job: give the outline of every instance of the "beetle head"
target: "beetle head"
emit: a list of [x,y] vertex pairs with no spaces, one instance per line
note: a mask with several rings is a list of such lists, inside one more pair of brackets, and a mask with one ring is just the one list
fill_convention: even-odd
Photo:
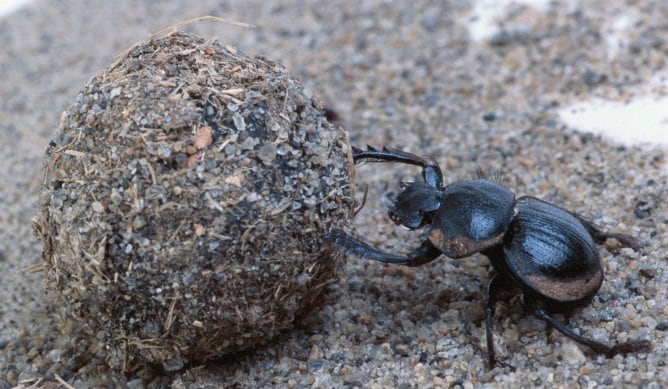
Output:
[[434,214],[440,206],[442,192],[436,188],[423,182],[412,182],[407,185],[402,192],[399,193],[393,203],[389,208],[388,215],[393,222],[397,225],[403,225],[410,229],[416,229],[426,224],[431,223]]

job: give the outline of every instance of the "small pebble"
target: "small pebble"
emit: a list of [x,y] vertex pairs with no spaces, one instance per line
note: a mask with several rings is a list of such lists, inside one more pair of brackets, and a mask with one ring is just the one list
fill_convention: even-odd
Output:
[[101,213],[104,212],[104,207],[101,202],[96,201],[91,204],[93,211],[97,213]]

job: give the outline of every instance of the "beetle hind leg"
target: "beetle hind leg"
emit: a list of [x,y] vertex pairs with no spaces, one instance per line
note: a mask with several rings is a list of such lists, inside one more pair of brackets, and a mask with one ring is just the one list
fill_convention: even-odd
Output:
[[604,354],[608,357],[611,357],[618,354],[623,354],[650,351],[651,347],[651,342],[646,340],[631,340],[626,342],[613,345],[610,345],[593,340],[577,334],[565,325],[558,321],[553,317],[543,308],[534,307],[534,313],[539,317],[555,328],[564,335],[569,338],[592,349],[597,352]]
[[574,213],[574,215],[582,224],[587,230],[596,244],[603,244],[609,239],[616,239],[622,246],[630,248],[637,252],[637,251],[641,250],[644,245],[640,239],[630,235],[618,233],[612,233],[604,231],[603,229],[591,221],[580,215]]

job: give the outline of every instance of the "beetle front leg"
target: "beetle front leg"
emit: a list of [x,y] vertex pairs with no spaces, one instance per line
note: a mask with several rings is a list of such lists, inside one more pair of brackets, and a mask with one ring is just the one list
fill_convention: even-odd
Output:
[[344,247],[348,255],[352,254],[364,259],[369,259],[387,263],[409,266],[413,267],[422,265],[432,261],[441,255],[441,251],[436,248],[429,240],[424,241],[420,247],[411,255],[407,256],[388,253],[376,248],[361,240],[353,237],[340,230],[334,230],[326,235],[325,237],[333,247]]
[[403,163],[418,166],[422,168],[422,174],[426,183],[438,189],[442,189],[443,181],[442,173],[440,167],[436,161],[423,158],[411,153],[405,152],[401,150],[385,146],[380,150],[372,146],[368,145],[366,150],[359,148],[353,146],[353,159],[355,163],[367,160],[373,162],[392,162]]

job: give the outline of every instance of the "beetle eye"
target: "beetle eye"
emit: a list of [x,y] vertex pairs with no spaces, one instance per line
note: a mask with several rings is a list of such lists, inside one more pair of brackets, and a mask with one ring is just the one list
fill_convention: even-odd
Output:
[[388,212],[388,216],[395,225],[401,225],[402,223],[402,222],[399,216],[391,209]]

